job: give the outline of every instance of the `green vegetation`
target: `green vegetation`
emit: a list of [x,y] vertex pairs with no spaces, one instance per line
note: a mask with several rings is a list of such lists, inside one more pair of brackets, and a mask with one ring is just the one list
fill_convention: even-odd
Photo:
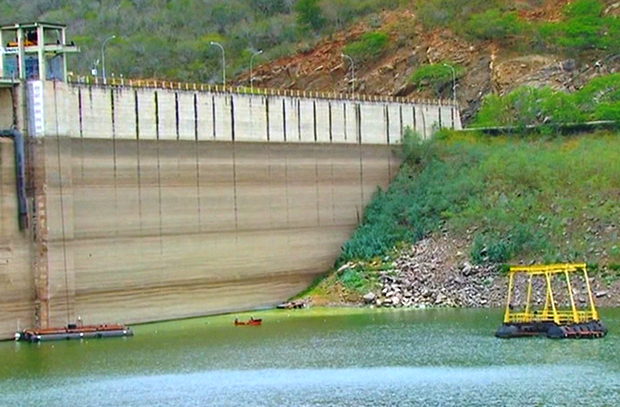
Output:
[[389,35],[382,32],[369,32],[362,35],[359,40],[351,43],[345,47],[344,52],[357,61],[364,62],[377,58],[379,56],[385,51],[389,41]]
[[400,6],[400,0],[363,0],[354,2],[347,0],[114,0],[101,1],[69,0],[34,0],[26,2],[15,0],[0,0],[0,24],[39,20],[68,24],[68,41],[75,41],[82,53],[69,59],[69,69],[76,75],[88,75],[93,67],[101,70],[101,45],[106,38],[113,34],[118,37],[106,44],[106,72],[133,78],[153,78],[218,84],[222,78],[222,57],[220,49],[211,45],[212,41],[220,43],[225,48],[227,76],[231,77],[248,69],[251,55],[259,49],[265,52],[253,62],[263,62],[291,54],[303,47],[307,47],[324,37],[382,9],[392,9]]
[[456,30],[457,27],[470,19],[475,14],[491,9],[503,6],[508,1],[496,0],[483,1],[473,0],[418,0],[416,6],[420,20],[428,29],[432,29],[440,27],[448,27]]
[[592,49],[607,50],[613,52],[620,50],[620,45],[617,40],[620,36],[620,21],[615,17],[604,16],[604,5],[601,1],[593,0],[580,0],[568,4],[564,10],[565,21],[552,24],[545,24],[540,27],[541,36],[547,36],[553,40],[551,45],[571,53]]
[[577,137],[485,137],[441,132],[434,140],[422,142],[410,132],[404,144],[405,162],[388,191],[378,191],[366,210],[362,224],[344,247],[338,265],[349,260],[383,258],[402,242],[410,243],[442,229],[472,241],[471,258],[477,263],[531,260],[542,262],[586,260],[593,263],[620,264],[620,240],[617,221],[620,217],[620,208],[617,203],[620,186],[620,138],[618,134],[601,133]]
[[325,19],[322,14],[322,11],[319,5],[319,0],[298,0],[295,4],[294,8],[298,15],[297,20],[299,24],[303,27],[309,27],[315,30],[319,30],[323,27],[325,23]]
[[454,69],[456,78],[459,78],[463,73],[463,69],[459,66],[451,62],[449,62],[436,64],[424,65],[415,70],[410,79],[410,82],[420,89],[429,88],[433,88],[438,96],[442,94],[441,90],[447,85],[451,85],[453,77],[452,69]]
[[570,94],[548,88],[539,89],[524,87],[520,88],[505,96],[489,95],[485,98],[483,105],[473,125],[482,127],[489,126],[521,126],[542,124],[578,123],[587,121],[604,120],[611,120],[620,121],[620,74],[613,74],[594,79],[577,92]]
[[[563,20],[555,22],[526,21],[518,17],[518,11],[526,11],[529,6],[528,2],[515,3],[507,0],[497,0],[482,2],[475,0],[419,0],[417,4],[418,13],[424,25],[430,29],[441,27],[449,28],[459,34],[478,40],[495,40],[513,46],[518,49],[530,49],[535,48],[541,51],[563,52],[570,55],[590,50],[598,50],[604,52],[618,52],[620,48],[620,23],[617,17],[605,14],[605,2],[600,0],[577,0],[566,5],[563,11]],[[540,1],[531,1],[533,6],[540,6]]]
[[524,27],[524,23],[519,20],[515,12],[504,13],[498,9],[490,9],[482,13],[472,15],[465,27],[466,33],[478,39],[485,40],[503,40],[514,37],[523,33]]

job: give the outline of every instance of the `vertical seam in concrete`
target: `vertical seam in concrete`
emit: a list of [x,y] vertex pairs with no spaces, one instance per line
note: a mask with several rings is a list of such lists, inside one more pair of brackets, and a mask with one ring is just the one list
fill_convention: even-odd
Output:
[[[288,229],[290,226],[290,213],[289,200],[288,179],[288,150],[290,149],[286,149],[285,158],[285,167],[284,171],[285,177],[285,187],[286,209],[286,217],[287,221],[286,223]],[[287,237],[288,239],[288,235],[287,233]]]
[[315,182],[316,196],[315,203],[316,201],[317,222],[317,226],[321,226],[320,215],[320,194],[319,173],[319,167],[317,155],[317,151],[315,149]]
[[344,140],[346,143],[347,139],[347,112],[346,107],[347,107],[346,103],[347,102],[343,103],[343,114],[344,128]]
[[455,112],[456,106],[453,106],[451,110],[451,127],[454,131],[455,127]]
[[438,113],[439,129],[442,129],[442,110],[441,106],[438,106]]
[[179,104],[179,96],[178,92],[175,92],[175,124],[176,136],[177,140],[180,140],[180,125]]
[[331,144],[333,141],[333,125],[332,112],[332,108],[331,101],[328,101],[328,109],[329,129],[329,140]]
[[272,151],[272,147],[270,143],[267,144],[268,158],[268,165],[269,187],[269,198],[270,196],[269,205],[269,211],[270,215],[269,224],[271,228],[273,225],[273,192],[272,169],[272,159],[271,155]]
[[285,99],[282,99],[282,107],[283,127],[283,139],[285,143],[287,140],[287,135],[286,116],[286,112]]
[[199,121],[198,110],[198,100],[197,95],[195,92],[193,95],[193,99],[194,119],[194,134],[195,140],[198,140],[198,125]]
[[361,106],[359,103],[355,105],[356,123],[356,128],[357,138],[358,144],[362,145],[362,125],[361,110]]
[[158,190],[159,229],[160,254],[163,254],[163,222],[162,199],[161,172],[160,144],[159,112],[158,96],[158,92],[156,90],[154,93],[155,108],[156,134],[157,168]]
[[270,139],[270,123],[269,104],[269,99],[268,97],[264,97],[265,103],[266,123],[266,134],[267,140],[269,143]]
[[301,121],[301,103],[300,99],[298,99],[296,100],[297,104],[297,122],[298,136],[298,140],[301,141],[302,140]]
[[212,95],[212,132],[213,130],[212,136],[215,141],[216,138],[216,114],[215,97],[216,96]]
[[[364,181],[363,160],[363,156],[362,145],[360,144],[358,145],[359,153],[360,177],[360,195],[361,199],[360,208],[363,214],[363,212],[365,199],[364,192]],[[359,220],[358,218],[358,222],[359,224]]]
[[318,140],[317,129],[317,113],[316,100],[313,100],[313,124],[314,138],[315,144]]
[[201,207],[200,184],[200,159],[199,146],[198,123],[198,97],[195,92],[193,96],[194,112],[194,134],[196,169],[196,179],[197,213],[198,220],[197,225],[197,229],[198,233],[202,233],[202,220]]
[[230,105],[231,125],[231,138],[234,144],[235,140],[235,120],[234,103],[234,99],[232,95],[230,97]]
[[423,129],[423,138],[425,139],[427,138],[426,119],[425,114],[425,110],[423,107],[421,110],[422,123]]
[[[403,109],[403,108],[402,104],[401,106],[400,104],[399,108],[400,132],[400,139],[402,140],[403,135],[404,131]],[[390,144],[389,140],[388,142],[388,146]]]
[[115,236],[118,236],[118,223],[120,216],[119,217],[118,202],[117,177],[117,156],[116,133],[115,112],[115,108],[114,89],[109,87],[110,91],[111,115],[112,135],[113,157],[113,169],[114,191],[115,220],[114,224],[115,226]]
[[417,125],[416,113],[416,109],[415,105],[412,105],[412,109],[413,123],[413,128],[414,132],[418,132]]
[[78,107],[79,123],[80,145],[81,152],[80,157],[80,165],[81,179],[83,184],[84,178],[84,148],[83,125],[83,110],[82,95],[81,88],[78,88]]
[[384,114],[386,126],[386,135],[387,145],[391,144],[390,143],[390,125],[389,110],[388,105],[385,105],[384,108]]
[[136,138],[137,170],[138,196],[139,223],[140,235],[142,234],[142,226],[143,222],[142,217],[142,202],[141,179],[141,170],[140,147],[140,137],[139,114],[139,99],[138,92],[137,89],[134,93],[134,103],[136,126]]
[[331,186],[331,192],[332,214],[332,224],[336,224],[335,207],[335,197],[334,166],[334,159],[333,154],[330,154],[331,172],[331,176],[330,180]]
[[63,262],[65,282],[65,308],[67,320],[66,320],[68,324],[70,320],[69,301],[68,263],[67,265],[66,231],[64,207],[64,198],[62,169],[61,146],[59,130],[58,111],[58,106],[56,82],[54,82],[54,105],[55,125],[57,146],[57,152],[59,184],[59,195],[61,218],[62,247],[63,249]]
[[234,211],[235,225],[235,229],[236,243],[238,240],[238,205],[237,186],[237,182],[236,159],[236,144],[233,140],[232,146],[233,150],[233,176],[234,198]]

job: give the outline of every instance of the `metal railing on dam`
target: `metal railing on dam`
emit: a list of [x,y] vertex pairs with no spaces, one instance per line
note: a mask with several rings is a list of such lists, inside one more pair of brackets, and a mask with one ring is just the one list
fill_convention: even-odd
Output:
[[[48,82],[29,94],[29,125],[27,179],[31,230],[24,232],[19,230],[12,140],[0,138],[0,338],[9,337],[18,327],[64,325],[80,317],[85,323],[142,322],[227,312],[274,304],[302,290],[332,265],[341,247],[362,218],[364,207],[378,187],[386,188],[400,166],[393,147],[400,142],[401,128],[415,121],[407,104],[294,98],[164,89],[89,86]],[[415,106],[416,120],[427,120],[425,107]],[[434,105],[436,109],[451,109],[445,105]]]

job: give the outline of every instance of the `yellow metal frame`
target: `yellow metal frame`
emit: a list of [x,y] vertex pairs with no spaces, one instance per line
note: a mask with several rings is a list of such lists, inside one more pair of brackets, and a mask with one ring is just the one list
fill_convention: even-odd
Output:
[[[504,318],[504,323],[554,322],[558,324],[565,324],[587,322],[593,320],[598,320],[598,312],[595,307],[587,272],[586,263],[577,263],[575,264],[560,264],[529,266],[511,266],[509,274],[509,284],[506,308]],[[510,306],[513,294],[515,274],[524,273],[529,275],[525,308],[525,312],[513,312]],[[570,274],[582,273],[587,288],[589,301],[589,310],[578,310],[574,300]],[[570,309],[558,309],[555,302],[552,284],[552,277],[562,274],[565,276],[570,302]],[[546,293],[545,304],[541,313],[532,310],[532,282],[535,277],[543,277],[546,283]]]

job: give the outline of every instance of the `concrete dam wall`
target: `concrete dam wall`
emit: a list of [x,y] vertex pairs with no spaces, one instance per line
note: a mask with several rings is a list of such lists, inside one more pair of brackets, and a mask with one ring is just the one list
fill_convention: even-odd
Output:
[[[445,117],[457,117],[448,105],[423,106],[343,100],[301,99],[193,91],[83,87],[57,83],[43,83],[38,95],[29,92],[29,159],[28,175],[31,212],[29,231],[19,231],[12,141],[0,138],[0,338],[8,338],[20,327],[64,325],[80,317],[85,323],[144,322],[240,310],[275,304],[299,292],[330,267],[363,214],[363,209],[377,187],[386,188],[400,166],[391,144],[398,144],[405,126]],[[443,122],[457,128],[461,122]]]

